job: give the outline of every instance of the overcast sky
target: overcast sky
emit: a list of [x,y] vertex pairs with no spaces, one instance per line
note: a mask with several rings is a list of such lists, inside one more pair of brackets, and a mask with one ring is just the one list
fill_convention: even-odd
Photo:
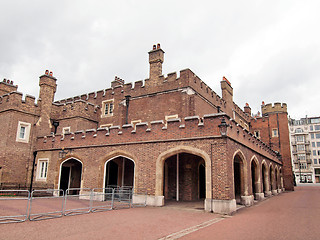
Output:
[[261,102],[269,103],[284,102],[288,104],[289,115],[293,118],[300,118],[306,116],[320,116],[320,66],[320,0],[263,0],[186,1],[163,0],[153,1],[149,0],[137,1],[130,0],[107,1],[90,0],[64,1],[25,0],[17,1],[0,1],[0,79],[6,78],[14,81],[20,92],[38,97],[39,88],[38,83],[39,77],[47,68],[53,72],[58,84],[55,100],[61,99],[107,88],[116,75],[128,82],[132,82],[148,78],[149,73],[148,54],[154,44],[160,43],[162,48],[166,53],[163,68],[164,74],[189,68],[221,96],[220,82],[224,75],[231,83],[234,91],[234,100],[242,109],[247,101],[250,105],[253,113],[260,111]]

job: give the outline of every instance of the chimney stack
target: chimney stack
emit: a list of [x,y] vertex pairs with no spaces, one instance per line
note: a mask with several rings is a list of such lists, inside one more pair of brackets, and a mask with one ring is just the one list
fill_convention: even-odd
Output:
[[154,85],[158,85],[159,83],[158,79],[162,74],[162,64],[164,60],[164,52],[161,48],[159,42],[157,45],[153,45],[153,49],[149,52],[149,61],[150,67],[149,84]]
[[251,108],[248,103],[246,103],[244,108],[244,112],[248,114],[250,117],[251,115]]

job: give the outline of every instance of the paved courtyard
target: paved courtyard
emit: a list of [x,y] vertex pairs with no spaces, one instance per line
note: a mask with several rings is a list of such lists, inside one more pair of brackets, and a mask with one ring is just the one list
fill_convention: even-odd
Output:
[[123,209],[72,216],[39,221],[27,221],[22,223],[0,224],[0,239],[175,239],[179,238],[184,239],[279,239],[319,239],[320,199],[320,186],[298,186],[295,191],[284,193],[261,202],[249,208],[242,208],[232,216],[225,216],[203,212],[197,207],[188,210],[175,205],[159,208],[154,207]]

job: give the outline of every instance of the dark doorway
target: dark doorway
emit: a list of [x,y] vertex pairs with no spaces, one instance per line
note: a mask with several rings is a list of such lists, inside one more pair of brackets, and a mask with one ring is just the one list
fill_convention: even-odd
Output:
[[263,187],[262,191],[263,193],[267,191],[267,187],[266,189],[267,183],[267,170],[265,164],[263,164],[262,167],[262,187]]
[[255,199],[256,199],[256,194],[258,191],[258,178],[259,178],[257,170],[257,165],[255,161],[252,161],[251,164],[251,170],[252,186],[252,193]]
[[206,197],[206,186],[205,161],[199,156],[187,153],[180,153],[167,158],[164,163],[163,193],[164,197],[166,201],[197,201]]
[[107,170],[106,185],[107,186],[117,186],[118,184],[118,164],[113,161],[109,161],[111,162],[108,162],[106,172]]
[[[77,160],[73,159],[71,159],[64,162],[61,167],[60,184],[60,189],[64,191],[68,189],[75,188],[80,188],[81,184],[82,164],[82,163]],[[67,194],[78,194],[80,190],[72,190]]]
[[205,176],[205,166],[204,164],[200,164],[199,169],[199,198],[201,199],[205,199],[206,197],[206,188],[205,183],[206,185]]
[[133,187],[134,183],[134,162],[131,160],[127,158],[123,157],[117,157],[107,162],[106,167],[105,186],[106,188],[111,187],[122,187],[126,186],[129,187]]
[[60,189],[62,189],[64,192],[68,189],[69,185],[70,168],[71,167],[66,167],[62,166],[61,172]]
[[234,184],[235,198],[237,203],[240,204],[241,202],[241,165],[240,161],[241,161],[237,156],[234,161]]
[[270,172],[269,170],[270,176],[269,174],[270,184],[270,190],[274,190],[274,171],[271,165],[270,168]]

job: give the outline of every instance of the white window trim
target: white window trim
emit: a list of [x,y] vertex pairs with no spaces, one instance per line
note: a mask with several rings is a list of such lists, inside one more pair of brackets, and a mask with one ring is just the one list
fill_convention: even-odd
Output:
[[68,127],[63,127],[62,132],[63,135],[67,133],[65,132],[70,133],[71,131],[71,127],[70,126]]
[[[49,165],[49,159],[47,158],[39,158],[37,164],[37,171],[36,180],[39,181],[45,181],[47,180]],[[42,162],[46,162],[47,163],[46,170],[46,176],[44,177],[39,176],[41,175],[41,164]]]
[[[101,117],[109,117],[113,116],[114,110],[114,99],[107,99],[109,100],[102,101],[102,105],[101,112],[102,112]],[[110,114],[105,114],[105,110],[106,104],[110,104],[108,103],[113,103],[112,113]]]
[[[278,129],[277,128],[273,128],[272,131],[272,137],[278,137],[279,136]],[[274,134],[274,131],[275,129],[277,134]]]
[[[18,142],[28,143],[29,141],[31,127],[31,123],[28,123],[19,121],[18,124],[16,139],[17,143]],[[21,127],[25,127],[25,131],[24,138],[20,138],[20,135]]]

